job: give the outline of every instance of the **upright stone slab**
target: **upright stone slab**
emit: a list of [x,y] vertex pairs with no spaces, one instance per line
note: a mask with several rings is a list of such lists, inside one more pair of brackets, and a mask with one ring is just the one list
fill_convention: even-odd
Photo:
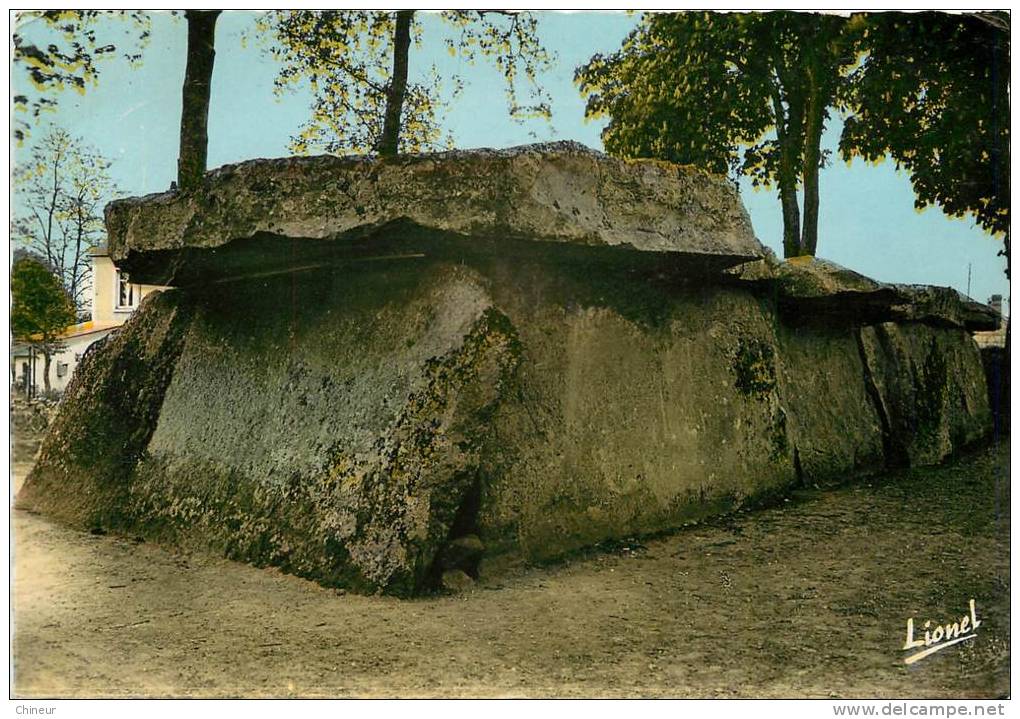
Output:
[[888,462],[894,465],[922,465],[936,463],[986,434],[991,423],[985,379],[979,351],[972,338],[960,329],[940,328],[917,323],[883,323],[861,329],[862,349],[867,361],[869,382],[886,429]]
[[192,315],[192,304],[178,291],[147,296],[129,322],[87,351],[67,388],[56,417],[44,441],[38,461],[18,497],[18,506],[44,512],[80,528],[108,527],[127,528],[135,523],[127,508],[134,467],[147,450],[150,438],[160,417],[164,394],[171,380]]
[[147,533],[177,543],[212,549],[258,564],[271,564],[326,583],[406,595],[427,584],[435,555],[445,542],[466,494],[475,482],[487,418],[502,399],[502,389],[516,368],[519,351],[515,330],[492,304],[481,278],[466,268],[397,268],[360,276],[310,275],[298,284],[285,280],[227,285],[200,297],[157,426],[132,478],[127,511]]
[[777,354],[781,358],[780,383],[797,473],[801,481],[812,485],[844,481],[849,474],[870,474],[885,468],[882,422],[865,380],[868,370],[860,351],[859,328],[849,324],[826,322],[824,315],[809,323],[779,324]]
[[485,544],[490,567],[503,555],[545,560],[606,539],[662,530],[696,518],[732,510],[748,500],[790,485],[795,475],[775,374],[772,314],[751,295],[712,285],[679,286],[671,282],[637,281],[622,267],[577,271],[535,263],[518,267],[527,283],[514,282],[514,267],[490,268],[484,273],[493,279],[493,298],[517,329],[523,350],[514,388],[494,414],[490,426],[490,449],[483,467],[478,516],[473,529]]

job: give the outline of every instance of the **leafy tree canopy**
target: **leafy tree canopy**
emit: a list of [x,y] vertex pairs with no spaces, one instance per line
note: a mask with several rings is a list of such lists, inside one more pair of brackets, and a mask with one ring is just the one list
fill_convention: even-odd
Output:
[[872,162],[888,155],[911,176],[918,208],[936,204],[950,217],[971,213],[982,228],[996,235],[1009,231],[1009,148],[1009,22],[1006,14],[966,15],[930,12],[922,13],[876,13],[867,15],[863,43],[868,55],[851,75],[847,93],[851,111],[840,141],[840,153],[846,158],[861,157]]
[[[574,75],[582,93],[587,96],[586,117],[611,119],[602,136],[608,152],[627,157],[654,157],[699,166],[717,173],[746,174],[755,186],[778,186],[784,208],[784,243],[787,255],[813,254],[817,238],[817,174],[824,160],[819,142],[845,71],[856,60],[855,25],[841,16],[790,12],[750,13],[687,12],[646,14],[618,51],[610,56],[596,55]],[[804,225],[802,233],[796,188],[802,181],[805,191]]]
[[[397,14],[375,11],[335,10],[327,11],[276,11],[261,18],[257,29],[266,50],[283,64],[276,82],[277,93],[307,81],[314,95],[310,119],[292,139],[291,150],[302,155],[314,148],[337,154],[376,152],[382,134],[387,104],[393,101],[390,94],[394,53],[399,51],[393,40]],[[539,72],[551,65],[552,57],[538,41],[536,17],[525,12],[446,11],[438,16],[460,34],[446,42],[448,52],[472,64],[479,58],[493,62],[505,79],[508,109],[513,118],[550,117],[548,97],[537,81]],[[463,83],[457,76],[443,78],[434,65],[407,86],[402,98],[399,151],[410,152],[450,145],[449,138],[443,138],[439,118],[444,79],[455,98]],[[424,43],[423,29],[416,12],[411,25],[411,40],[417,49]],[[522,79],[527,99],[520,97]]]
[[11,273],[12,308],[11,313],[11,331],[17,339],[31,342],[45,346],[53,344],[60,333],[75,320],[74,308],[59,279],[39,257],[23,252],[14,261]]
[[[819,140],[833,109],[847,116],[839,148],[844,159],[859,157],[872,161],[889,156],[910,175],[919,207],[937,203],[948,215],[973,214],[981,226],[992,233],[1007,233],[1009,218],[1008,16],[1003,14],[871,13],[842,17],[830,14],[778,12],[749,14],[689,12],[647,14],[614,55],[596,55],[574,75],[587,100],[586,116],[611,119],[602,136],[608,151],[626,157],[655,157],[750,177],[753,185],[777,185],[783,209],[785,255],[814,254],[817,242],[818,170],[828,162]],[[803,225],[797,190],[803,189]]]
[[[42,112],[52,110],[57,104],[56,95],[67,87],[82,93],[97,82],[101,61],[119,55],[132,64],[140,62],[142,49],[148,43],[150,20],[148,13],[140,11],[52,10],[19,12],[13,39],[12,61],[15,71],[25,72],[35,91],[33,95],[18,94],[13,97],[14,110],[22,116],[17,118],[13,134],[19,142],[25,139],[32,125],[38,122]],[[119,34],[102,20],[112,17],[126,21]]]

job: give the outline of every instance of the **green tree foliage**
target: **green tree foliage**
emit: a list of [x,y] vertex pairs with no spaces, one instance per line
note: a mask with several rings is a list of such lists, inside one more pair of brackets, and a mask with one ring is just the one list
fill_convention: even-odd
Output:
[[[411,152],[444,146],[439,118],[443,80],[436,66],[401,83],[401,69],[406,73],[410,45],[421,48],[424,34],[417,12],[344,11],[277,11],[261,18],[258,29],[266,50],[283,65],[275,84],[279,93],[307,81],[314,96],[310,119],[292,140],[291,150],[302,155],[314,148],[335,154]],[[508,109],[513,118],[550,117],[548,98],[538,82],[538,73],[551,65],[552,57],[538,41],[536,18],[532,14],[496,11],[446,11],[439,16],[460,35],[447,43],[448,52],[472,65],[478,58],[493,62],[505,79]],[[392,132],[385,132],[387,113],[400,119]],[[457,76],[446,78],[455,97],[462,82]],[[522,102],[519,84],[523,80],[529,100]],[[408,29],[405,37],[401,31],[403,24]]]
[[844,158],[860,157],[872,161],[888,156],[910,175],[918,208],[936,204],[949,216],[973,215],[980,226],[994,235],[1008,233],[1010,212],[1009,143],[1009,23],[1006,14],[966,15],[928,12],[924,13],[878,13],[867,15],[863,38],[867,56],[851,75],[847,93],[851,111],[839,144]]
[[[887,13],[858,14],[848,18],[822,14],[781,12],[745,14],[699,13],[647,14],[619,51],[609,56],[596,55],[574,76],[587,99],[586,116],[611,118],[602,136],[609,152],[628,157],[653,157],[751,177],[753,185],[777,186],[783,210],[785,256],[816,253],[819,169],[827,163],[819,141],[833,109],[847,116],[839,148],[844,159],[860,157],[873,162],[889,156],[911,176],[918,208],[936,204],[952,217],[971,213],[983,228],[996,234],[1009,231],[1009,23],[1005,14]],[[798,203],[798,190],[803,190],[803,221]]]
[[12,333],[16,339],[36,346],[44,355],[44,385],[46,392],[50,391],[49,372],[52,355],[61,348],[60,335],[75,319],[74,307],[56,274],[39,258],[27,253],[19,253],[13,264],[11,272],[11,285],[12,303],[10,320]]
[[54,128],[31,146],[25,158],[19,160],[12,175],[15,214],[12,223],[12,239],[23,247],[37,253],[60,280],[80,315],[86,313],[91,263],[87,250],[90,246],[101,243],[104,236],[103,206],[116,190],[108,172],[111,163],[79,139],[62,129]]
[[[13,35],[12,62],[14,70],[25,72],[34,89],[33,95],[17,94],[13,97],[13,107],[17,114],[13,134],[19,142],[25,139],[32,125],[36,124],[44,111],[51,110],[57,105],[56,95],[67,87],[81,93],[97,83],[101,61],[119,55],[132,64],[140,62],[142,49],[148,42],[150,21],[147,13],[140,11],[54,10],[50,11],[25,11],[18,14]],[[102,21],[107,18],[118,18],[125,21],[119,34]]]
[[[819,144],[831,108],[835,105],[846,70],[856,62],[856,24],[834,15],[785,12],[755,13],[648,13],[615,54],[597,55],[576,71],[575,79],[587,100],[586,117],[611,119],[602,136],[608,152],[625,157],[654,157],[684,164],[694,164],[720,174],[728,171],[749,176],[755,186],[777,186],[784,217],[784,251],[787,256],[814,255],[817,243],[818,205],[818,173],[825,160]],[[802,222],[798,198],[798,185],[804,189],[804,213]]]

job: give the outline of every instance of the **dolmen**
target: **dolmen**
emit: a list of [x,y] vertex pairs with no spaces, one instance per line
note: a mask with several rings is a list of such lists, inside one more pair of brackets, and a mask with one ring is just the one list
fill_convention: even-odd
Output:
[[450,152],[383,159],[319,157],[248,161],[206,173],[203,189],[115,201],[106,210],[110,255],[133,281],[174,287],[147,298],[125,326],[87,354],[74,377],[17,503],[75,527],[110,531],[266,566],[355,591],[409,596],[498,574],[523,563],[551,560],[604,541],[666,530],[807,485],[838,481],[894,467],[932,464],[988,434],[991,421],[981,360],[970,332],[994,326],[994,312],[949,290],[881,284],[819,259],[777,261],[759,242],[734,187],[723,178],[657,161],[619,161],[570,142],[492,151]]

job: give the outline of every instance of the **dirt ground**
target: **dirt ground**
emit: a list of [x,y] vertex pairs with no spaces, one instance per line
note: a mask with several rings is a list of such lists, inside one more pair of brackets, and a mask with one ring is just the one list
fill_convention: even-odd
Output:
[[[411,600],[345,595],[280,573],[116,537],[81,534],[22,511],[13,511],[14,694],[19,697],[146,696],[394,696],[993,697],[1009,694],[1009,446],[1002,444],[973,453],[942,468],[904,472],[833,490],[799,492],[778,506],[695,526],[663,538],[621,544],[556,566],[527,569],[464,594]],[[958,622],[973,597],[981,624],[976,637],[908,666],[903,663],[906,621]],[[16,485],[30,465],[17,463]]]

